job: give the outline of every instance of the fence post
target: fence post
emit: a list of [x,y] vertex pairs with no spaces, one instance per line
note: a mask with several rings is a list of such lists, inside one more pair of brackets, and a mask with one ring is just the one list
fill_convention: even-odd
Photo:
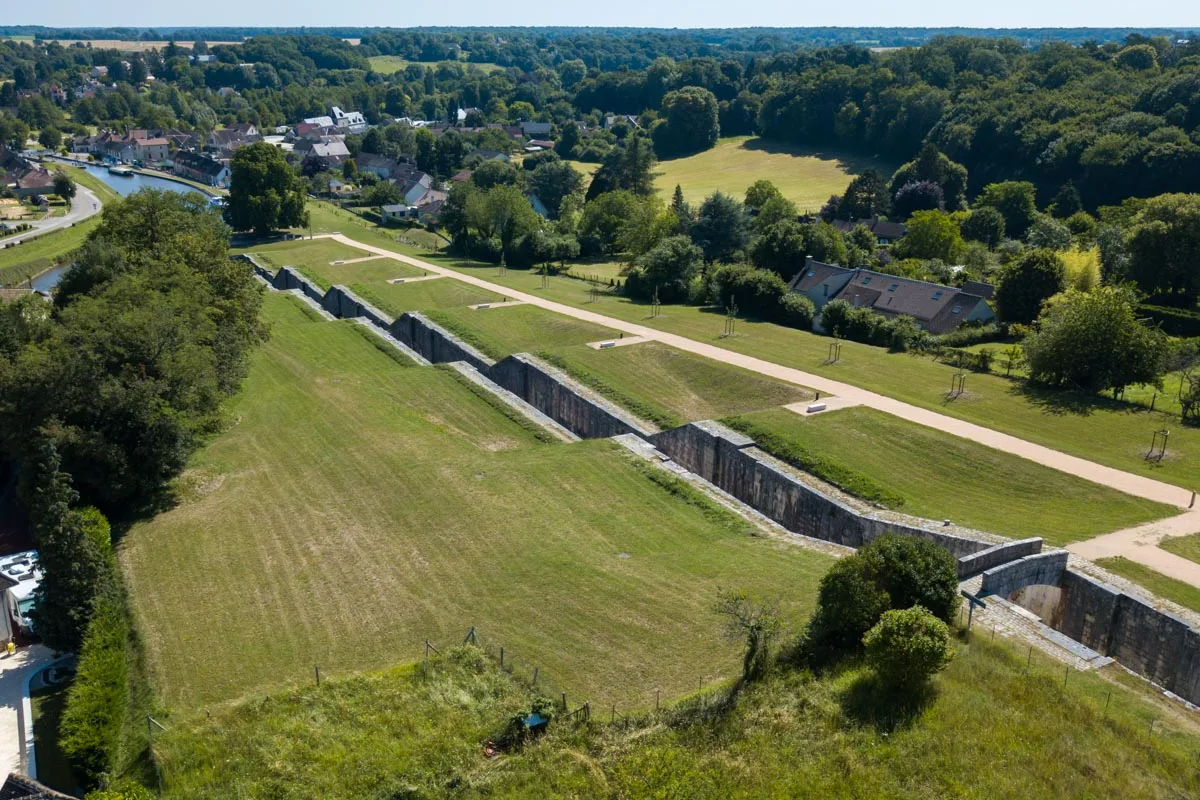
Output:
[[319,665],[314,665],[315,674],[316,682],[316,686],[319,687],[321,681]]
[[533,677],[532,681],[534,687],[535,685],[536,687],[539,673],[539,668],[535,666]]
[[567,709],[567,697],[565,691],[561,694],[562,709],[563,707],[564,714]]
[[504,648],[502,645],[500,648],[500,666],[503,670],[504,664]]
[[660,709],[660,697],[661,689],[656,689],[656,708],[655,706],[656,714]]

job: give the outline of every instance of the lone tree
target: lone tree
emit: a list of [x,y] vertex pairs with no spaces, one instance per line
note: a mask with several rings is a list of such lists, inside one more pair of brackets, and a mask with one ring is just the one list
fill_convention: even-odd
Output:
[[763,605],[753,602],[744,591],[720,591],[715,610],[726,618],[725,631],[726,638],[735,641],[744,641],[746,649],[743,658],[743,680],[750,680],[763,676],[769,664],[772,645],[782,628],[776,608],[770,605]]
[[76,185],[67,174],[58,171],[53,178],[54,193],[57,195],[70,207],[76,194]]
[[663,121],[653,128],[652,136],[657,156],[665,158],[703,151],[714,147],[720,134],[718,101],[712,92],[702,87],[687,86],[679,90],[667,93],[663,99],[661,113]]
[[231,164],[231,182],[225,218],[231,227],[239,231],[253,230],[256,234],[265,234],[278,228],[302,227],[308,224],[308,214],[305,205],[305,190],[303,181],[286,162],[283,152],[265,141],[236,149]]

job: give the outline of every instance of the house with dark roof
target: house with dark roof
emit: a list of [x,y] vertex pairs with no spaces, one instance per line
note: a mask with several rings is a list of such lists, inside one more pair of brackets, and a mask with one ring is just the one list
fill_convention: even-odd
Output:
[[877,243],[881,245],[891,244],[905,235],[907,227],[902,223],[883,220],[875,217],[869,219],[833,220],[830,224],[842,233],[847,234],[854,230],[859,224],[865,226],[876,238]]
[[[842,300],[855,307],[866,307],[885,317],[908,316],[913,318],[921,328],[935,334],[948,333],[966,322],[988,322],[995,318],[994,312],[982,294],[968,292],[964,288],[950,287],[863,269],[850,269],[820,262],[808,256],[803,268],[791,282],[789,289],[803,294],[811,300],[819,311],[831,300]],[[981,284],[979,291],[984,291],[983,287],[992,288],[987,284]]]
[[33,779],[18,773],[10,773],[0,788],[0,800],[75,800],[72,796],[55,791]]
[[173,160],[173,169],[175,174],[200,183],[204,183],[211,186],[228,186],[230,178],[230,170],[227,162],[221,161],[204,154],[193,151],[177,151]]

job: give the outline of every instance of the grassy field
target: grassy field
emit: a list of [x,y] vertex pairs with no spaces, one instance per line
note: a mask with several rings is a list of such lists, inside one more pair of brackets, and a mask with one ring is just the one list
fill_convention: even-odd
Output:
[[385,75],[389,75],[404,69],[411,64],[417,64],[423,67],[430,67],[435,68],[442,64],[454,64],[461,65],[465,68],[475,67],[486,73],[496,72],[505,69],[498,64],[487,62],[478,63],[465,61],[416,62],[407,60],[398,56],[384,55],[367,58],[373,71]]
[[1195,765],[1200,746],[1196,723],[1185,710],[1116,673],[1073,673],[1064,686],[1061,665],[1036,655],[1027,673],[1025,649],[976,637],[935,681],[934,692],[910,710],[881,701],[869,672],[852,663],[817,679],[806,671],[781,671],[742,691],[724,710],[713,707],[723,691],[617,725],[608,725],[609,713],[595,707],[591,726],[554,721],[541,741],[489,760],[479,743],[498,738],[512,714],[529,709],[535,699],[529,689],[463,648],[433,662],[427,679],[416,666],[301,688],[184,721],[157,740],[165,798],[324,797],[365,800],[382,797],[543,797],[696,798],[901,798],[986,797],[998,800],[1053,797],[1185,798],[1200,791]]
[[473,625],[524,668],[539,667],[542,680],[582,698],[630,706],[652,704],[655,688],[671,697],[732,670],[738,657],[722,645],[712,606],[718,587],[744,587],[765,597],[779,597],[785,618],[796,625],[811,609],[816,581],[830,563],[828,557],[774,539],[754,538],[742,523],[603,440],[546,446],[442,370],[399,366],[362,337],[351,323],[316,323],[293,298],[275,295],[265,299],[273,339],[257,354],[244,390],[232,404],[233,426],[196,455],[180,484],[180,505],[127,532],[118,548],[154,683],[165,703],[177,709],[196,708],[310,678],[315,663],[327,674],[384,667],[420,656],[424,639],[449,644]]
[[555,350],[618,337],[617,331],[528,305],[515,306],[473,311],[467,308],[447,308],[429,313],[432,319],[461,336],[489,356],[498,359],[517,352],[535,352],[541,350]]
[[1200,588],[1165,575],[1151,568],[1117,555],[1117,557],[1096,559],[1096,563],[1108,570],[1140,585],[1158,596],[1200,613]]
[[733,137],[719,140],[714,148],[692,156],[660,162],[657,167],[656,188],[668,201],[678,183],[689,202],[698,203],[718,189],[741,200],[752,183],[763,178],[771,180],[786,198],[793,201],[801,211],[814,213],[834,194],[841,194],[855,175],[868,168],[874,168],[889,176],[896,167],[861,157],[809,148],[796,147],[752,137]]
[[866,476],[904,500],[898,511],[932,519],[949,519],[958,524],[1017,538],[1040,535],[1050,544],[1059,545],[1177,513],[1175,508],[1136,498],[964,439],[942,435],[936,431],[872,409],[855,407],[806,418],[785,410],[773,410],[747,415],[749,421],[785,442],[818,453],[827,454],[850,469]]
[[[340,279],[323,283],[324,276],[330,272],[332,261],[356,259],[371,255],[365,251],[341,244],[335,241],[318,239],[309,241],[294,240],[255,245],[233,249],[233,253],[248,253],[265,266],[275,270],[285,266],[295,267],[323,288],[327,288],[334,283],[343,283]],[[352,269],[355,265],[339,265],[337,269]],[[390,278],[404,274],[402,270]]]
[[[18,246],[0,250],[0,284],[19,283],[50,268],[81,245],[86,237],[99,223],[100,215],[95,215],[71,227],[59,229],[33,238]],[[102,201],[106,203],[120,200],[119,196],[107,186],[83,169],[74,167],[63,167],[73,180],[93,190]]]
[[1200,563],[1200,534],[1194,534],[1186,536],[1169,537],[1161,541],[1158,546],[1162,549],[1187,559]]
[[[859,386],[916,405],[991,428],[1109,466],[1187,487],[1194,487],[1200,474],[1200,428],[1180,425],[1177,415],[1149,411],[1141,405],[1114,401],[1105,397],[1046,391],[994,374],[969,373],[966,393],[956,398],[947,397],[955,367],[928,357],[843,341],[840,362],[827,364],[831,338],[766,322],[739,320],[735,336],[722,337],[725,316],[717,309],[677,305],[663,305],[661,315],[652,318],[649,306],[615,294],[603,293],[593,302],[590,283],[564,276],[552,276],[548,290],[541,288],[541,275],[514,270],[499,278],[496,269],[392,245],[393,249],[514,289],[626,321],[674,333],[731,350]],[[1143,460],[1154,430],[1171,429],[1168,458],[1151,464]],[[375,244],[373,233],[349,228],[347,234]]]

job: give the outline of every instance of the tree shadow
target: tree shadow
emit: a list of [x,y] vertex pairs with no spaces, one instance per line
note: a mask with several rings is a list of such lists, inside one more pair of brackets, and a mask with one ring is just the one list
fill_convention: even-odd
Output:
[[819,146],[798,145],[756,137],[741,143],[741,149],[759,151],[775,155],[789,155],[797,157],[813,157],[837,162],[838,168],[856,175],[870,168],[884,173],[888,178],[900,164],[880,157],[853,153],[845,150]]
[[1146,408],[1137,404],[1096,395],[1041,386],[1029,381],[1014,381],[1010,392],[1017,395],[1038,409],[1050,414],[1065,416],[1069,415],[1086,417],[1097,411],[1108,411],[1129,413],[1148,412]]
[[884,683],[870,670],[861,674],[842,692],[839,699],[842,711],[849,718],[861,724],[870,726],[882,732],[889,732],[910,727],[916,719],[936,698],[937,690],[931,681],[920,686],[899,688]]

